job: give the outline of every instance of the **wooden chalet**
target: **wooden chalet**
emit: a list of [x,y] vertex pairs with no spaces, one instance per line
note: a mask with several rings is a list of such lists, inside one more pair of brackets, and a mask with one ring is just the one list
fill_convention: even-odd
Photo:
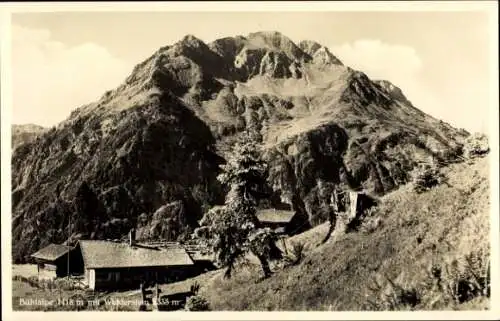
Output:
[[80,251],[83,261],[84,281],[90,289],[98,290],[105,289],[130,288],[138,287],[141,283],[165,283],[178,281],[189,277],[193,274],[194,262],[183,247],[160,248],[134,243],[123,243],[110,241],[88,240],[80,240],[76,247]]

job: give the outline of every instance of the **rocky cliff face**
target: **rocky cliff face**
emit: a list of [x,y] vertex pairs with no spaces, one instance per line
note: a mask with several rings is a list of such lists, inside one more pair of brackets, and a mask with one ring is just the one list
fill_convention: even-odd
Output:
[[183,239],[196,224],[203,210],[220,200],[223,194],[215,179],[219,165],[226,156],[235,137],[245,129],[252,128],[261,133],[264,155],[271,167],[270,183],[281,197],[288,200],[312,226],[326,219],[320,215],[321,188],[325,183],[352,189],[363,189],[369,193],[383,194],[406,182],[410,171],[419,159],[430,157],[447,159],[460,153],[460,141],[466,134],[420,111],[409,102],[400,89],[386,81],[372,81],[363,73],[345,66],[325,47],[313,41],[303,41],[297,45],[277,32],[257,32],[246,36],[228,37],[206,44],[193,36],[187,36],[175,44],[161,48],[148,59],[137,66],[121,86],[104,94],[100,100],[75,110],[64,122],[35,139],[20,145],[14,152],[12,160],[13,208],[13,252],[15,261],[22,261],[24,257],[48,242],[62,242],[69,237],[120,238],[133,226],[143,238]]
[[142,213],[153,213],[168,202],[179,201],[185,209],[182,224],[175,235],[179,237],[189,232],[200,215],[202,206],[214,202],[218,189],[215,177],[220,159],[214,152],[214,139],[208,127],[201,121],[173,94],[166,92],[144,97],[144,102],[135,104],[134,108],[112,111],[108,108],[100,110],[98,104],[86,112],[77,114],[34,141],[22,145],[15,150],[12,161],[13,181],[13,240],[14,258],[19,260],[47,242],[64,242],[69,236],[91,238],[119,238],[137,224],[137,217]]
[[299,43],[299,47],[307,54],[312,57],[312,61],[316,64],[331,64],[344,65],[341,61],[330,52],[328,48],[314,41],[308,40],[304,40]]

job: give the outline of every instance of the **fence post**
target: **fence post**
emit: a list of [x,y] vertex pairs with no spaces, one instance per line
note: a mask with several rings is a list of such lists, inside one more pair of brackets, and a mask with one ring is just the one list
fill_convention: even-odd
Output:
[[285,252],[285,255],[288,255],[288,252],[286,244],[286,237],[281,237],[282,243],[283,243],[283,247]]

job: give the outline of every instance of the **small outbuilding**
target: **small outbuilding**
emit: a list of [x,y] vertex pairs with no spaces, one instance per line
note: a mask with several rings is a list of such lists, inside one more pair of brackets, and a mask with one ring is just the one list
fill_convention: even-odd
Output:
[[256,215],[261,227],[266,227],[270,228],[279,234],[293,234],[293,228],[296,215],[296,212],[291,210],[284,210],[272,208],[268,209],[264,209],[258,210]]
[[38,274],[39,278],[49,279],[67,276],[69,270],[69,274],[77,274],[81,272],[81,261],[78,254],[75,254],[74,247],[60,244],[49,244],[49,245],[32,254],[31,257],[37,263]]

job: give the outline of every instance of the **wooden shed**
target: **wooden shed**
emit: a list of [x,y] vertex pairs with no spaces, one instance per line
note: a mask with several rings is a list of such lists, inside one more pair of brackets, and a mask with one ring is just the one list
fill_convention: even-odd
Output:
[[257,218],[262,227],[268,227],[272,229],[279,234],[291,234],[293,231],[293,222],[296,215],[296,211],[286,210],[281,210],[279,209],[272,208],[268,209],[262,209],[257,211]]
[[50,244],[31,255],[37,265],[38,273],[39,278],[54,278],[68,276],[68,270],[70,274],[76,274],[81,273],[81,261],[78,254],[74,252],[74,247],[60,244]]

